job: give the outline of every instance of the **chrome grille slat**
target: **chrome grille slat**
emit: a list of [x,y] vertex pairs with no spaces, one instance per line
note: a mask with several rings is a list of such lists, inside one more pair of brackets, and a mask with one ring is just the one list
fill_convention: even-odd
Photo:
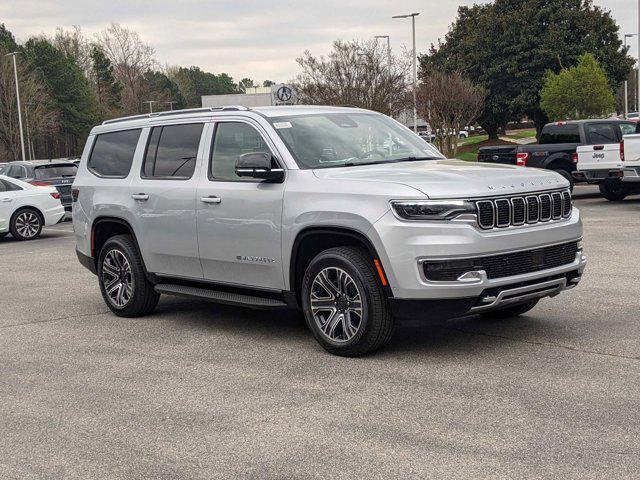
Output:
[[556,221],[570,216],[572,209],[571,195],[568,190],[530,195],[515,196],[487,199],[479,199],[475,201],[478,225],[485,230],[496,228],[505,228],[511,226],[517,226],[542,222]]

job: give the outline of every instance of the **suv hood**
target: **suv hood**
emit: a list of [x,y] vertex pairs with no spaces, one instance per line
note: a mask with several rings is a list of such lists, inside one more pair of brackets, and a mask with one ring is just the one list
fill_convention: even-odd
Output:
[[315,169],[313,174],[322,179],[395,183],[413,187],[433,199],[444,198],[470,198],[501,195],[507,195],[568,187],[568,181],[558,174],[542,169],[516,167],[512,165],[481,163],[475,163],[459,160],[427,160],[420,161],[321,169]]

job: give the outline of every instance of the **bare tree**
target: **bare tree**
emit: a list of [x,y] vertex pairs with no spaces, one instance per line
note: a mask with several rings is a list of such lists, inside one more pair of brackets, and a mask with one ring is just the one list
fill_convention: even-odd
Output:
[[[56,130],[57,114],[52,108],[46,89],[35,74],[27,69],[23,60],[18,56],[17,62],[25,137],[25,150],[29,151],[30,144],[35,144]],[[14,76],[12,60],[4,56],[6,52],[0,48],[0,154],[2,159],[15,160],[21,159],[21,147]]]
[[54,36],[51,41],[56,48],[75,60],[82,70],[87,78],[91,80],[92,73],[91,50],[91,45],[87,38],[82,34],[81,27],[76,25],[72,30],[68,30],[58,27]]
[[455,156],[457,152],[458,135],[461,128],[474,122],[481,113],[487,93],[485,89],[476,85],[458,73],[449,74],[437,71],[432,71],[422,76],[418,91],[418,114],[423,118],[427,119],[430,126],[438,132],[437,143],[443,154],[448,157]]
[[122,102],[125,113],[142,113],[144,99],[142,95],[145,89],[145,81],[144,74],[155,66],[154,49],[149,45],[143,42],[135,31],[123,27],[113,22],[110,27],[102,32],[98,37],[98,42],[109,58],[113,66],[115,76],[118,82],[123,85]]
[[302,71],[293,82],[300,102],[312,104],[343,105],[353,105],[378,111],[387,114],[394,115],[405,109],[409,103],[408,86],[409,61],[403,57],[393,56],[389,58],[387,49],[374,41],[338,41],[333,43],[333,51],[326,57],[314,57],[309,51],[305,51],[302,57],[297,59]]

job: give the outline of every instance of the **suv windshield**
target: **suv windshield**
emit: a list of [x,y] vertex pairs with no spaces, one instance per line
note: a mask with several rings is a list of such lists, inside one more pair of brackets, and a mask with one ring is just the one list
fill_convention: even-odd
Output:
[[341,113],[325,113],[279,117],[270,119],[276,131],[288,148],[300,168],[307,169],[336,167],[444,158],[440,152],[429,144],[384,115],[356,113],[351,114]]
[[36,179],[46,179],[64,177],[75,177],[77,170],[77,166],[73,164],[60,164],[56,165],[46,165],[38,166],[34,167],[34,174]]

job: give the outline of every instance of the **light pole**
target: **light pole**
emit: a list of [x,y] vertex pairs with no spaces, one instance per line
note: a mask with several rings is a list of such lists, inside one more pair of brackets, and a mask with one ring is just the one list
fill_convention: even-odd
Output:
[[19,127],[21,143],[22,159],[24,161],[26,160],[22,119],[20,100],[18,78],[17,72],[16,55],[21,52],[16,51],[5,55],[6,56],[11,56],[13,60],[14,76],[15,80],[16,94],[18,115],[19,123]]
[[392,18],[407,18],[411,17],[412,21],[412,39],[413,47],[412,51],[413,57],[413,106],[414,128],[414,132],[418,133],[417,132],[417,65],[416,50],[415,27],[415,17],[419,15],[419,13],[412,13],[410,14],[393,16]]
[[[636,97],[638,104],[637,109],[638,107],[638,111],[640,111],[640,74],[639,72],[638,80],[636,80],[636,90],[637,94]],[[640,0],[638,0],[638,31],[640,34]],[[638,67],[640,73],[640,35],[638,35],[638,54],[639,56]]]
[[151,113],[153,113],[153,103],[157,103],[157,101],[149,100],[151,101],[145,101],[142,103],[148,103],[149,105],[150,114]]
[[[626,78],[625,77],[624,86],[624,118],[626,119],[628,115],[628,82]],[[639,34],[625,34],[624,37],[624,47],[626,51],[627,43],[627,38],[634,37],[632,36],[636,36]]]

